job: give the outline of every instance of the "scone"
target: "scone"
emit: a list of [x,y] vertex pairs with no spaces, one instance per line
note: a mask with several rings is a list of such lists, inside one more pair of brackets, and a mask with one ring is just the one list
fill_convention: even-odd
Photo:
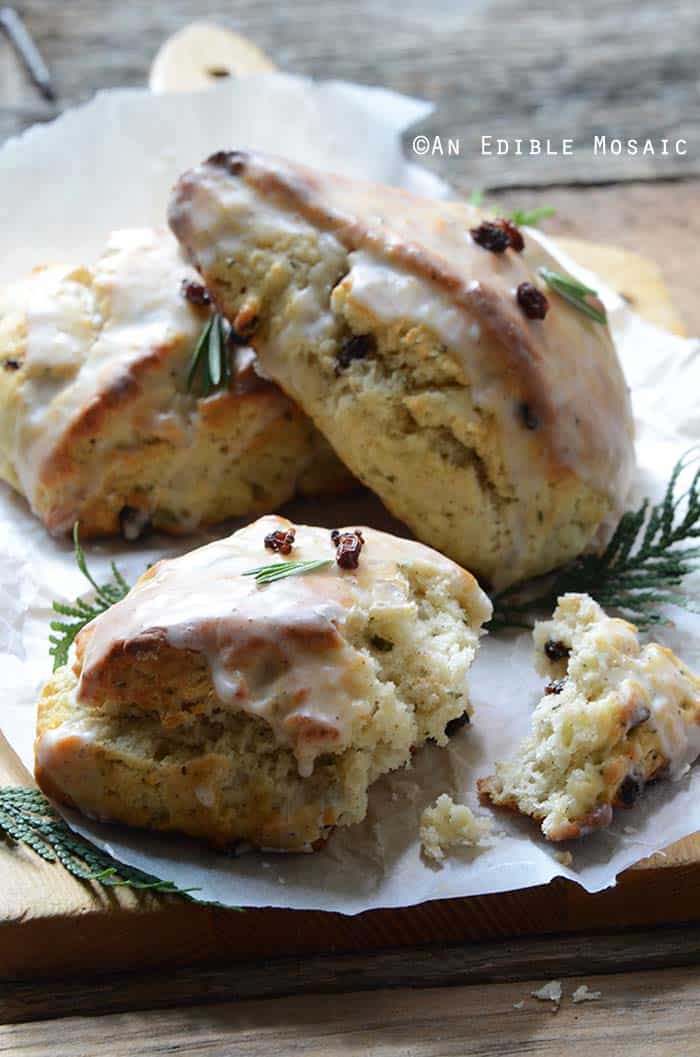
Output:
[[230,517],[263,512],[289,499],[294,493],[332,489],[348,484],[348,475],[308,418],[273,384],[260,376],[253,350],[241,345],[224,349],[231,363],[231,379],[203,398],[204,378],[196,375],[188,392],[189,365],[199,338],[213,312],[205,289],[167,230],[138,229],[116,232],[94,268],[46,267],[0,292],[0,475],[24,496],[52,534],[64,534],[79,519],[83,538],[120,532],[130,539],[149,526],[175,535]]
[[[178,831],[225,846],[241,841],[272,849],[307,850],[335,827],[360,821],[366,813],[368,787],[379,775],[409,763],[412,751],[429,737],[444,745],[446,724],[470,710],[466,678],[490,604],[471,574],[425,546],[370,529],[330,531],[268,516],[217,542],[151,568],[124,599],[89,624],[79,636],[74,664],[61,667],[44,688],[39,708],[35,777],[45,793],[92,816],[147,828]],[[271,565],[312,561],[322,566],[260,584],[250,571]]]
[[254,345],[265,370],[309,414],[350,469],[420,538],[500,588],[563,564],[596,541],[621,512],[633,464],[633,426],[627,389],[608,329],[545,287],[537,269],[559,267],[528,229],[523,235],[510,224],[488,222],[467,204],[419,200],[399,190],[351,181],[253,153],[221,153],[182,177],[170,205],[170,225],[205,280],[219,308]]
[[640,646],[636,628],[625,621],[608,617],[597,603],[587,595],[567,594],[560,599],[552,620],[535,625],[536,669],[550,681],[532,717],[532,731],[510,761],[498,763],[494,775],[478,782],[479,791],[494,804],[506,806],[536,819],[548,840],[559,841],[582,836],[611,822],[614,807],[633,805],[647,783],[658,778],[682,776],[700,753],[700,680],[670,650],[655,643]]

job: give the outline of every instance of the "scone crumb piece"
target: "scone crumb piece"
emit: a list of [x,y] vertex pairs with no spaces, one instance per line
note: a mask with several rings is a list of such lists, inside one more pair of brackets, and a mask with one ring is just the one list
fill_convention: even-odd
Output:
[[557,1009],[561,1001],[562,995],[562,988],[561,981],[557,980],[552,980],[545,984],[541,987],[531,993],[532,997],[542,1001],[550,1001],[556,1004]]
[[484,838],[492,836],[492,819],[485,817],[477,818],[468,806],[456,804],[448,794],[441,794],[435,803],[423,811],[420,824],[420,835],[423,853],[435,862],[442,863],[449,848],[459,845],[474,847],[484,843]]
[[560,851],[555,854],[555,859],[562,865],[566,867],[570,867],[573,861],[573,854],[569,851]]
[[578,1003],[588,1001],[596,1001],[602,999],[602,991],[591,991],[586,984],[580,986],[573,992],[572,997],[574,1003]]
[[518,1002],[513,1003],[513,1008],[518,1010],[523,1008],[525,1004],[525,1000],[521,1000]]

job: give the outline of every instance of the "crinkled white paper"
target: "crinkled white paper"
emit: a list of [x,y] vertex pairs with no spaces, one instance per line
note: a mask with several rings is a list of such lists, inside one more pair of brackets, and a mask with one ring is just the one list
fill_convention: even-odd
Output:
[[[193,842],[92,823],[70,814],[71,822],[118,857],[185,887],[199,887],[199,898],[235,905],[311,908],[356,913],[370,908],[406,905],[437,898],[482,894],[541,884],[560,874],[577,880],[591,892],[610,886],[624,867],[700,827],[700,772],[650,789],[633,810],[618,813],[612,828],[571,846],[574,864],[564,868],[530,822],[499,813],[496,827],[505,833],[491,848],[458,851],[439,869],[421,859],[417,827],[422,808],[445,791],[477,808],[473,784],[525,734],[542,685],[533,670],[529,635],[506,634],[484,640],[470,679],[475,712],[473,724],[453,739],[448,749],[424,748],[410,768],[382,780],[373,789],[366,822],[335,833],[323,850],[313,855],[221,855]],[[398,133],[428,112],[426,104],[383,91],[335,83],[320,85],[285,75],[267,75],[191,96],[159,97],[132,91],[107,93],[49,126],[35,128],[0,150],[0,281],[11,279],[39,262],[92,260],[113,227],[163,223],[169,187],[181,171],[219,148],[256,147],[329,169],[442,194],[445,186],[403,161]],[[74,564],[69,544],[51,540],[20,498],[0,484],[0,659],[3,732],[30,768],[35,706],[40,686],[50,670],[47,641],[52,598],[71,599],[86,586]],[[657,330],[633,315],[611,291],[603,292],[633,396],[638,428],[639,470],[634,494],[659,496],[677,457],[700,437],[700,345]],[[114,556],[126,577],[133,579],[155,558],[200,544],[203,535],[186,543],[155,539],[146,546],[105,545],[88,548],[89,561],[98,577],[108,576],[107,561]],[[693,665],[700,665],[700,618],[673,610],[674,627],[661,630],[658,636]],[[342,516],[337,506],[308,515],[331,522],[356,520],[344,497]]]

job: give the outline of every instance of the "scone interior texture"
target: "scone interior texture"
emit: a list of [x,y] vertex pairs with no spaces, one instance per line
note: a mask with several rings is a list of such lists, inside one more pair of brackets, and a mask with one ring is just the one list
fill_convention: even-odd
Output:
[[[410,762],[411,752],[429,737],[444,745],[446,724],[470,710],[466,678],[490,604],[472,576],[428,547],[364,528],[358,568],[340,567],[330,532],[268,515],[225,539],[149,569],[125,599],[87,625],[79,637],[74,663],[59,670],[45,687],[40,705],[36,749],[36,779],[48,794],[89,814],[142,827],[180,831],[225,846],[242,840],[266,848],[306,850],[337,826],[360,821],[366,813],[368,787],[379,775]],[[260,586],[248,571],[277,562],[324,561],[323,567]],[[268,550],[265,537],[294,530],[294,542],[288,555]]]
[[543,834],[553,842],[578,837],[611,823],[614,807],[633,805],[646,783],[661,777],[681,777],[700,754],[700,680],[670,650],[654,642],[640,646],[637,629],[626,621],[608,617],[598,604],[587,595],[567,594],[560,599],[552,620],[538,623],[534,632],[537,670],[550,681],[532,717],[532,733],[525,739],[511,760],[498,763],[493,776],[479,781],[480,792],[494,803],[506,806],[540,821]]
[[[608,329],[546,289],[537,269],[560,267],[528,228],[523,251],[489,252],[469,232],[485,218],[462,203],[425,201],[403,192],[311,171],[281,160],[243,152],[221,153],[181,178],[171,203],[170,224],[233,326],[247,328],[266,372],[308,412],[344,462],[419,537],[500,588],[557,566],[589,547],[621,511],[633,464],[633,425],[627,388]],[[545,319],[529,319],[518,301],[518,288],[528,282],[547,294],[550,307]]]
[[176,535],[228,517],[259,513],[287,500],[297,491],[315,491],[347,485],[348,475],[310,421],[276,386],[261,376],[253,350],[240,345],[225,350],[231,361],[231,380],[206,396],[200,379],[188,391],[188,369],[196,344],[213,311],[199,277],[185,260],[168,230],[139,229],[115,232],[94,268],[54,266],[39,269],[0,292],[0,476],[24,495],[52,534],[66,533],[78,519],[83,537],[121,533],[131,537],[148,525]]

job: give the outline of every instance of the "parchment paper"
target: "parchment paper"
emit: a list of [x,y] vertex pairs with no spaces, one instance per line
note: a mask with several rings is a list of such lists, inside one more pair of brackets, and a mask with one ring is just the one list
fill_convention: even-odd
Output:
[[[92,823],[67,812],[68,821],[119,858],[186,887],[198,886],[198,898],[234,905],[316,908],[353,914],[374,907],[407,905],[431,899],[501,891],[545,883],[558,874],[573,878],[592,892],[611,885],[624,867],[700,827],[700,768],[676,782],[652,787],[633,810],[618,813],[611,829],[570,846],[575,858],[570,869],[562,866],[532,823],[494,812],[501,837],[488,849],[459,851],[440,869],[421,859],[417,830],[421,810],[444,790],[475,807],[474,782],[523,737],[543,682],[533,673],[530,635],[507,633],[484,640],[469,681],[476,715],[446,750],[428,747],[419,752],[412,767],[379,781],[372,791],[368,818],[360,825],[336,832],[323,850],[314,855],[219,855],[193,842]],[[285,75],[267,75],[191,96],[157,97],[136,90],[106,93],[51,125],[34,128],[0,150],[0,282],[14,278],[37,263],[92,260],[113,227],[162,223],[169,187],[182,170],[222,147],[257,147],[333,170],[411,187],[425,194],[444,195],[446,186],[403,160],[398,134],[429,111],[428,105],[386,91],[336,83],[318,84]],[[72,599],[87,586],[74,565],[70,545],[50,539],[20,498],[0,484],[0,649],[1,725],[9,741],[31,769],[35,701],[50,667],[47,640],[52,598]],[[601,283],[563,259],[565,265],[603,293],[633,396],[638,429],[638,471],[633,499],[645,494],[659,497],[675,459],[700,437],[700,344],[669,335],[641,321]],[[154,558],[187,550],[214,536],[201,534],[186,541],[149,540],[147,546],[95,545],[88,548],[89,561],[98,577],[106,576],[108,559],[115,556],[123,573],[132,581]],[[674,627],[659,630],[657,637],[678,651],[691,666],[698,666],[700,618],[673,609]]]

